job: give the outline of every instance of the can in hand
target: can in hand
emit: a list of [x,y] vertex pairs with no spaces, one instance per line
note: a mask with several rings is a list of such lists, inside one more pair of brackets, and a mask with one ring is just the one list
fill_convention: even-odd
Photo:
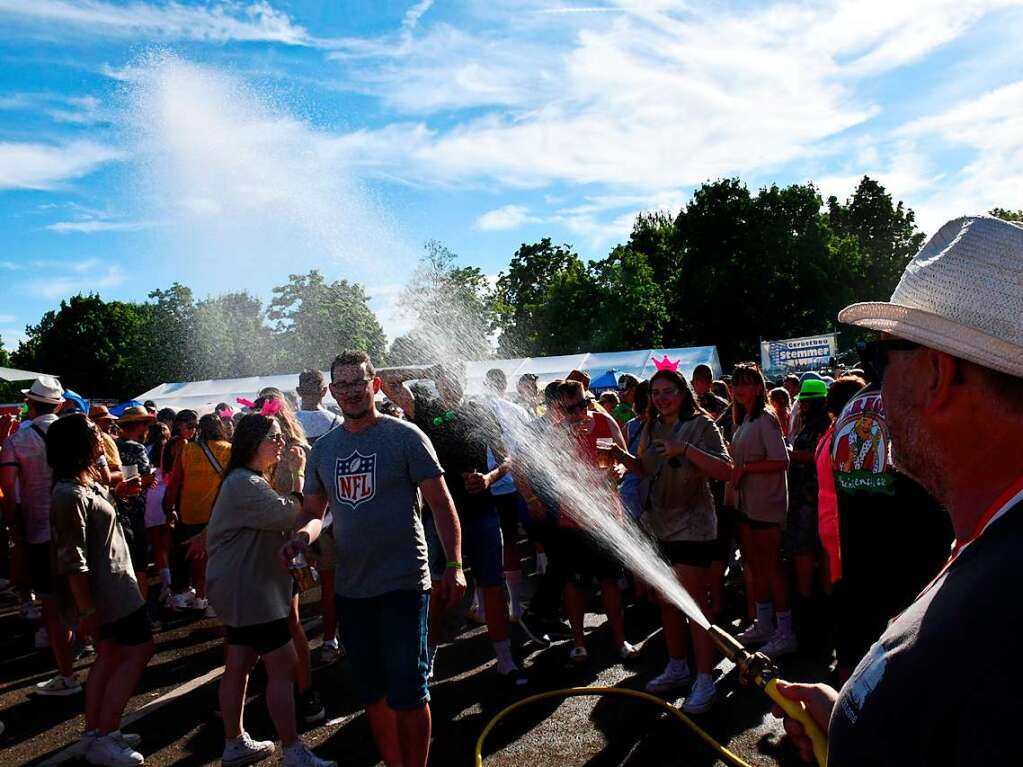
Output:
[[303,593],[317,586],[319,582],[318,574],[314,568],[308,562],[303,554],[299,553],[290,561],[288,569],[297,586],[299,593]]

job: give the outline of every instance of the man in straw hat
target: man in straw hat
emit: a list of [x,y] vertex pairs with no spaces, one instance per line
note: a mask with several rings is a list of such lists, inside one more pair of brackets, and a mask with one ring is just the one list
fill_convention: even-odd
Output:
[[[66,696],[80,693],[82,688],[74,672],[70,644],[70,632],[62,625],[54,596],[51,563],[51,541],[50,510],[52,475],[47,459],[45,436],[50,426],[58,420],[57,411],[65,399],[62,385],[54,377],[42,376],[34,381],[30,389],[24,390],[28,412],[28,426],[12,434],[6,441],[0,454],[0,487],[3,493],[3,513],[15,544],[24,551],[31,587],[42,600],[44,625],[38,636],[37,646],[50,644],[59,673],[53,678],[37,685],[37,694],[45,696]],[[15,503],[16,485],[20,493],[20,504]]]
[[[1023,691],[1014,665],[1023,629],[1022,575],[1017,561],[1023,548],[1023,452],[1019,446],[1023,425],[1023,226],[988,217],[963,217],[945,224],[908,265],[890,301],[854,304],[840,312],[839,321],[881,332],[882,338],[868,345],[866,357],[880,379],[896,464],[930,491],[946,508],[957,538],[948,561],[912,604],[888,626],[839,693],[825,685],[781,685],[783,695],[803,702],[829,735],[829,765],[979,765],[1017,762],[1017,726],[1023,710]],[[787,718],[785,725],[805,758],[811,749],[801,727]]]
[[120,483],[123,477],[120,457],[115,438],[111,433],[118,421],[117,416],[111,414],[106,406],[100,405],[94,405],[89,408],[88,417],[99,428],[101,445],[106,464],[106,468],[101,470],[101,479],[104,484],[113,487]]

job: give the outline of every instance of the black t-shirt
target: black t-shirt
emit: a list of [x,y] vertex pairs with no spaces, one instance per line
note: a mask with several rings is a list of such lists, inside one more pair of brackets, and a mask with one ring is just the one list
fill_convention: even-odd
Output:
[[947,513],[918,483],[893,468],[891,440],[880,392],[868,387],[852,398],[836,421],[831,451],[837,498],[842,569],[842,603],[838,628],[841,665],[854,666],[886,627],[889,620],[906,608],[947,559],[954,534]]
[[892,623],[860,663],[841,692],[831,720],[829,736],[829,767],[945,767],[969,767],[1021,763],[1018,729],[1023,718],[1023,690],[1016,661],[1023,634],[1023,571],[1018,564],[1023,547],[1023,505],[1021,501],[990,525],[986,532],[966,548],[932,587]]
[[487,473],[487,448],[489,447],[499,459],[504,453],[500,436],[500,429],[490,409],[475,400],[466,400],[450,410],[438,399],[415,394],[415,416],[413,421],[431,440],[445,474],[445,479],[457,511],[461,516],[493,509],[493,500],[488,492],[472,495],[466,492],[462,474],[474,472]]

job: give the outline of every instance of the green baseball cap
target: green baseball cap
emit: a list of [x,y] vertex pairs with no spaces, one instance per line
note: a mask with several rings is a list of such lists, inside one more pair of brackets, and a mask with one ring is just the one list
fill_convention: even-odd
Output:
[[796,398],[797,400],[820,399],[827,397],[828,389],[827,383],[822,380],[808,379],[802,382],[800,391]]

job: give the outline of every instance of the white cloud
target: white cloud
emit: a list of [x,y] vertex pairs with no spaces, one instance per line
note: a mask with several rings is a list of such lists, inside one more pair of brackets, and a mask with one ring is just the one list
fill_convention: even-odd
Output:
[[82,233],[87,234],[110,231],[136,231],[150,226],[147,222],[135,222],[92,220],[85,220],[81,221],[62,221],[47,225],[46,229],[62,234],[71,233]]
[[0,142],[0,189],[24,189],[47,190],[59,188],[64,181],[85,176],[103,164],[123,159],[127,156],[121,151],[92,141],[82,140],[71,142],[61,146],[31,143]]
[[474,225],[476,229],[483,231],[498,231],[519,228],[525,224],[537,222],[541,220],[535,217],[531,217],[527,207],[519,205],[508,205],[486,212],[477,218]]
[[60,276],[44,279],[32,280],[26,284],[27,293],[51,300],[65,297],[82,292],[99,291],[120,286],[125,281],[125,275],[118,265],[108,266],[98,274],[89,273],[100,265],[95,259],[72,265],[71,269],[77,276]]
[[294,24],[286,13],[276,10],[265,0],[254,2],[216,2],[205,5],[188,5],[174,1],[151,4],[139,2],[118,5],[98,0],[0,0],[0,15],[45,26],[47,33],[52,35],[58,24],[74,28],[75,33],[127,37],[147,36],[152,38],[197,40],[212,42],[241,41],[257,41],[306,46],[317,44],[302,27]]

